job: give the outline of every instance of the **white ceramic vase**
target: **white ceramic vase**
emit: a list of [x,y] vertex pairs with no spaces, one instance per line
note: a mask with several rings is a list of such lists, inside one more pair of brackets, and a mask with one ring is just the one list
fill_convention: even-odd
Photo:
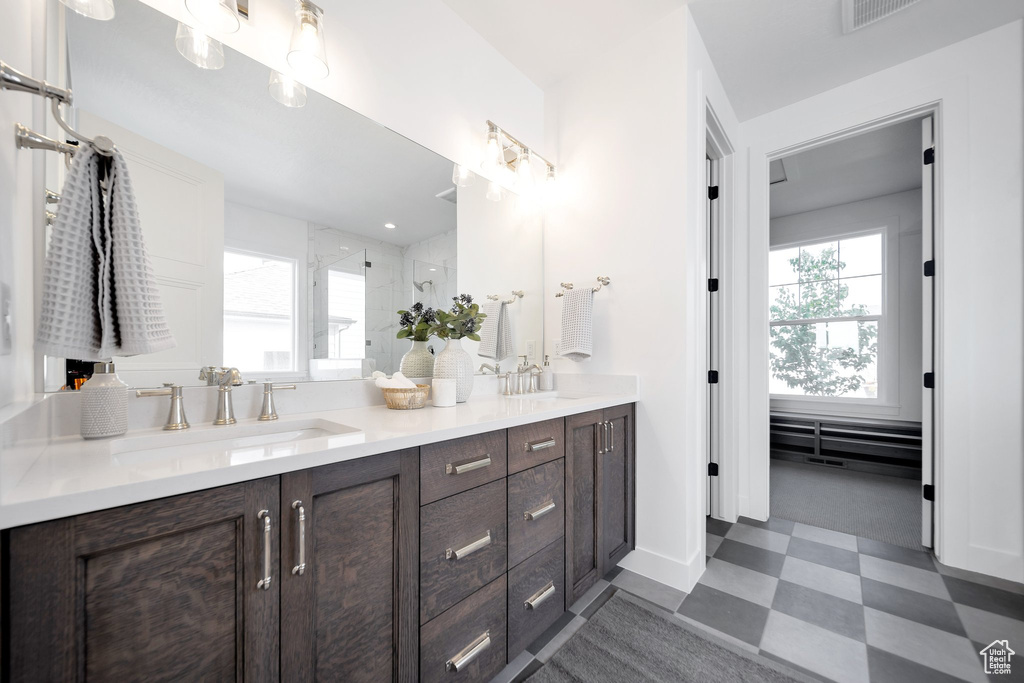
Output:
[[411,349],[403,355],[400,365],[400,370],[402,374],[409,378],[428,378],[433,376],[433,372],[435,360],[433,355],[427,348],[428,341],[413,341]]
[[462,403],[468,399],[472,391],[474,376],[472,360],[468,352],[463,349],[461,339],[449,339],[444,349],[438,354],[434,364],[433,377],[444,379],[456,379],[456,403]]

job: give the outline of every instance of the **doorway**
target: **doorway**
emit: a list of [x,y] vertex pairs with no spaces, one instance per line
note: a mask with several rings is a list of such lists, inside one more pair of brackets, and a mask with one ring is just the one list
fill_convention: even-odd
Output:
[[769,516],[914,549],[931,546],[932,392],[927,379],[932,357],[932,277],[927,272],[932,246],[934,152],[931,115],[920,115],[770,158],[769,186],[768,321],[770,458],[769,463]]

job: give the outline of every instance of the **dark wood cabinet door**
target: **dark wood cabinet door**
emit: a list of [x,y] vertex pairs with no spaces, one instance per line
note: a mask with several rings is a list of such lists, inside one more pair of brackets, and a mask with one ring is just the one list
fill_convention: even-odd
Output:
[[599,424],[603,418],[601,410],[587,413],[565,417],[565,449],[566,569],[566,609],[602,576],[601,567],[602,550],[599,546],[600,539],[598,517],[598,504],[599,462],[597,453]]
[[633,405],[624,405],[604,410],[603,421],[608,424],[605,433],[608,441],[602,441],[602,452],[598,455],[600,488],[599,502],[600,514],[600,546],[602,550],[601,569],[602,576],[616,566],[634,546],[634,469],[635,465],[634,442]]
[[[4,664],[5,681],[168,681],[199,680],[278,681],[278,642],[280,575],[277,542],[279,480],[274,477],[13,529],[7,535],[8,656]],[[263,532],[269,515],[269,547]],[[271,581],[262,584],[267,567]],[[269,550],[269,563],[265,569],[265,550]]]
[[418,529],[419,457],[417,448],[282,475],[281,500],[282,537],[281,673],[283,681],[416,681],[418,661]]

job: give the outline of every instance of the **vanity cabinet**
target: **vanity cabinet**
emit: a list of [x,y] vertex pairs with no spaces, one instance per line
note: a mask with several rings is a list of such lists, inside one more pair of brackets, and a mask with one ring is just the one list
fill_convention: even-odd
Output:
[[349,682],[414,681],[417,677],[418,658],[417,621],[418,589],[418,449],[411,449],[281,475],[280,513],[281,527],[281,681],[345,681]]
[[277,476],[195,493],[12,529],[8,535],[5,601],[7,614],[4,681],[83,681],[278,680],[280,590],[276,536],[279,489]]
[[566,417],[566,555],[565,578],[567,607],[579,598],[632,549],[634,540],[635,441],[634,406],[630,404]]

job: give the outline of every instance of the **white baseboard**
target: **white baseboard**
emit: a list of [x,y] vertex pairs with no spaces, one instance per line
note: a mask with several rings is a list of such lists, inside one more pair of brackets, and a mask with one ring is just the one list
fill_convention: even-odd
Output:
[[629,553],[619,564],[619,566],[687,593],[691,592],[705,569],[704,557],[699,549],[695,556],[688,562],[682,562],[653,552],[638,548]]
[[959,568],[992,576],[1024,584],[1024,559],[1021,555],[1008,553],[1004,551],[976,545],[971,545],[967,557],[967,565]]

